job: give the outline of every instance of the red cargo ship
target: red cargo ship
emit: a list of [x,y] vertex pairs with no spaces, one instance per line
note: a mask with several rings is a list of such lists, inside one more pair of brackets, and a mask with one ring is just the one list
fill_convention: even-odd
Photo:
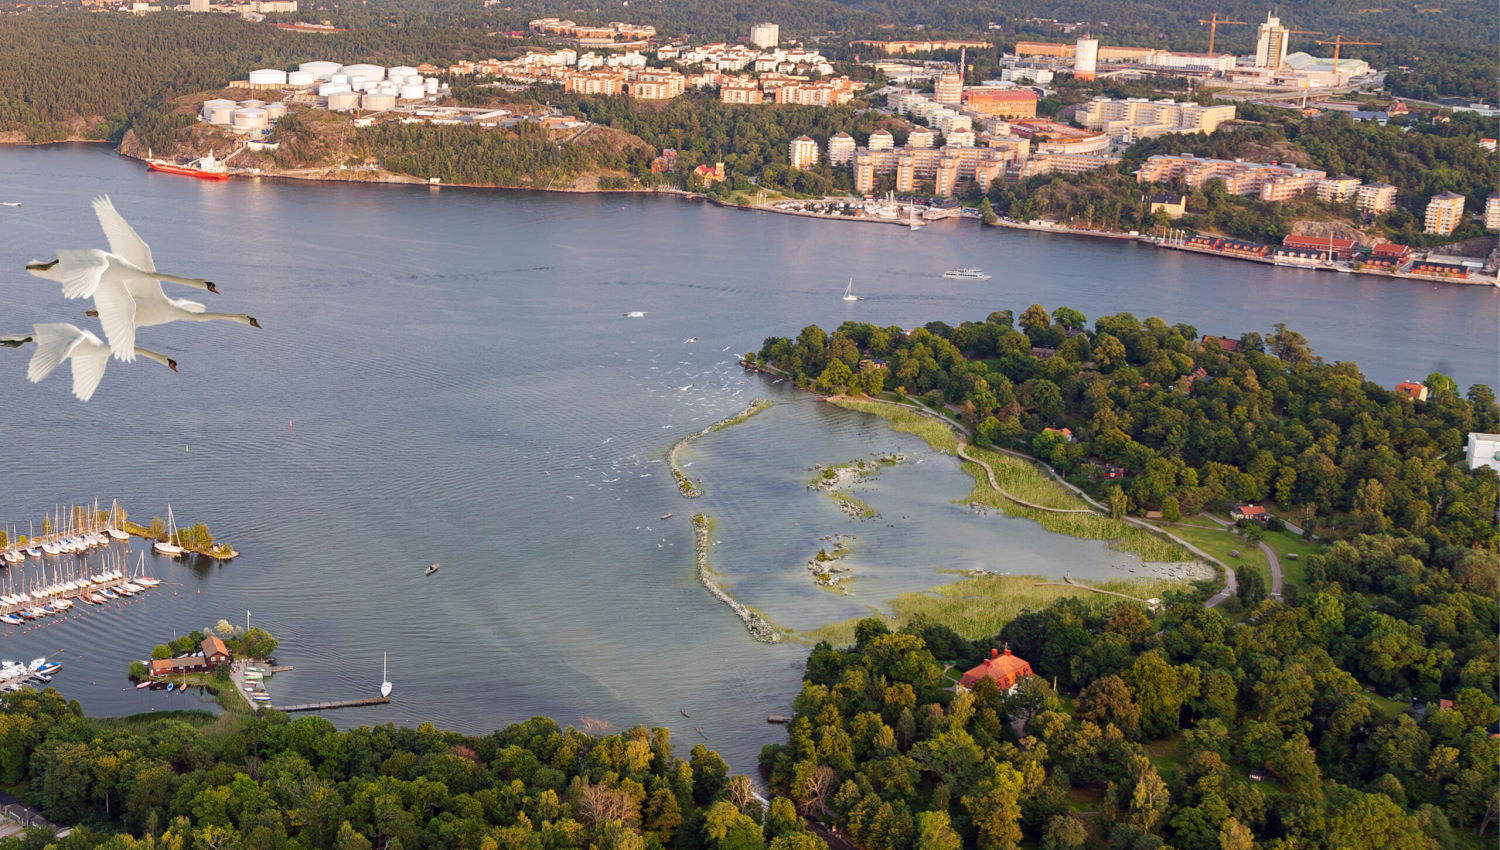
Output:
[[149,170],[210,180],[227,180],[230,175],[225,164],[210,154],[185,165],[157,159],[147,159]]

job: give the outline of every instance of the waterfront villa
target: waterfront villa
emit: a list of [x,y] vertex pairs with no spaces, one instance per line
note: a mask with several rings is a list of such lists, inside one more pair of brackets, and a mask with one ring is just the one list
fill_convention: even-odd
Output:
[[206,664],[210,668],[229,663],[233,658],[224,642],[217,636],[210,635],[204,639],[201,645],[202,654]]
[[992,649],[991,656],[964,674],[959,683],[963,688],[972,689],[983,679],[991,679],[1002,692],[1009,691],[1020,679],[1034,674],[1029,662],[1013,655],[1007,646],[1003,651]]
[[1427,386],[1421,383],[1409,381],[1404,381],[1395,385],[1394,390],[1398,394],[1402,395],[1411,400],[1418,401],[1426,401],[1428,398],[1429,390]]

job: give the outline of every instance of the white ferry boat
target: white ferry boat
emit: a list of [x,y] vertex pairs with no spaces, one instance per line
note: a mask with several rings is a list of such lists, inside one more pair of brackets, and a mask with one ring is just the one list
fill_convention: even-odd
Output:
[[984,280],[990,279],[991,276],[983,272],[983,270],[976,268],[954,268],[943,273],[942,277],[948,279],[961,279]]

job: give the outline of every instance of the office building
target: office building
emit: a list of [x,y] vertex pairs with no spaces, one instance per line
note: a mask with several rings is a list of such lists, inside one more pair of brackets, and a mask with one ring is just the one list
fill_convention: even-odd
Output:
[[1259,25],[1254,67],[1276,70],[1286,64],[1289,31],[1281,23],[1279,18],[1268,13],[1266,22]]
[[779,25],[774,23],[760,23],[751,27],[749,39],[752,46],[763,49],[776,49],[779,45]]

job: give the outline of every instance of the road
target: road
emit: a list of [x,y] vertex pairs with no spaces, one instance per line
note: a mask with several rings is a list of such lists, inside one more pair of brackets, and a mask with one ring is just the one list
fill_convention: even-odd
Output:
[[[1266,556],[1271,575],[1271,583],[1270,594],[1272,598],[1281,599],[1283,587],[1283,575],[1281,565],[1278,557],[1274,550],[1265,542],[1259,542],[1259,548]],[[1227,521],[1211,515],[1205,514],[1208,518],[1222,526],[1227,530],[1233,528],[1233,524]]]

